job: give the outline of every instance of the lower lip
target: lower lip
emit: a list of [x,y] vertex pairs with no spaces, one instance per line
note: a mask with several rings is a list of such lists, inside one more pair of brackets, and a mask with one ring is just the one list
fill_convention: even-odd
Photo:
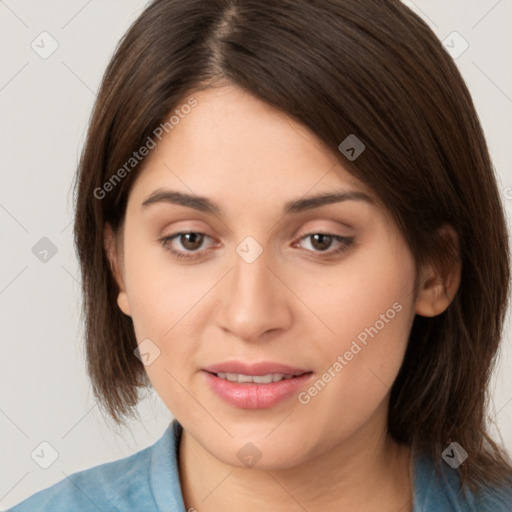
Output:
[[311,378],[312,372],[308,373],[292,378],[266,384],[244,383],[233,382],[219,377],[211,373],[204,371],[205,378],[212,389],[220,398],[230,404],[240,408],[251,409],[261,409],[273,407],[296,393]]

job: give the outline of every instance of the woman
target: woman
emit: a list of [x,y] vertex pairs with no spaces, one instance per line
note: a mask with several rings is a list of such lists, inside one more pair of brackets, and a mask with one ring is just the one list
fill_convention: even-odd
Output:
[[486,396],[491,369],[500,343],[510,278],[506,226],[489,155],[470,95],[453,62],[428,27],[399,1],[355,0],[247,0],[157,0],[150,4],[124,37],[107,69],[93,114],[77,178],[75,235],[83,282],[88,368],[95,393],[107,412],[119,423],[135,409],[141,388],[152,385],[176,419],[155,445],[124,459],[79,472],[22,502],[11,510],[215,510],[504,511],[512,507],[512,470],[509,457],[486,431]]

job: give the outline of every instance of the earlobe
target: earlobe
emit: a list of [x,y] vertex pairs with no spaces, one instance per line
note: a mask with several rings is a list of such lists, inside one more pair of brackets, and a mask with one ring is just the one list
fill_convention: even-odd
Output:
[[106,222],[104,230],[104,246],[112,274],[117,284],[119,291],[117,299],[117,303],[122,312],[131,317],[131,313],[128,298],[125,287],[124,280],[121,269],[122,265],[121,259],[122,255],[118,249],[118,242],[110,224]]
[[429,317],[436,316],[444,311],[448,306],[453,298],[446,294],[444,285],[442,281],[439,277],[434,276],[424,281],[423,285],[418,294],[416,301],[416,313],[422,316]]
[[423,271],[419,283],[419,289],[416,301],[416,313],[422,316],[429,317],[437,316],[446,310],[452,301],[460,285],[461,273],[461,264],[458,239],[457,235],[451,226],[443,226],[439,231],[439,235],[447,240],[454,251],[452,255],[456,254],[456,258],[451,258],[448,266],[440,269],[440,263],[436,266],[433,264],[428,265]]
[[117,301],[118,305],[122,312],[128,316],[131,316],[131,313],[127,295],[125,291],[120,291],[118,295]]

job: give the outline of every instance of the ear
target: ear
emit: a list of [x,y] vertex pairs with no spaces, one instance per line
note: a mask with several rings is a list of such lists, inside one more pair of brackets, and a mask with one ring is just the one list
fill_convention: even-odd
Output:
[[460,284],[461,272],[461,263],[459,247],[459,242],[457,234],[451,226],[445,225],[438,229],[438,235],[445,239],[448,247],[453,247],[453,252],[447,260],[443,267],[441,263],[431,264],[424,267],[420,274],[418,293],[416,301],[416,313],[422,316],[429,317],[433,317],[438,315],[446,310],[452,301],[457,291]]
[[122,239],[118,239],[110,224],[106,222],[104,229],[104,246],[113,276],[118,286],[119,290],[117,301],[119,307],[124,314],[131,316],[131,313],[125,286],[122,270],[123,266],[122,261],[123,256],[122,252],[119,248],[122,244]]

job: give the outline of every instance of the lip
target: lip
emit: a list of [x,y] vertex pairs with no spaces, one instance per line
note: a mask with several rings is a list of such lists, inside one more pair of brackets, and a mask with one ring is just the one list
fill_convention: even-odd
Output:
[[[274,362],[247,363],[240,361],[229,361],[204,368],[202,372],[208,385],[217,396],[229,404],[239,408],[248,409],[263,409],[273,407],[294,395],[302,388],[314,373],[310,370],[302,369]],[[220,372],[229,373],[235,373],[258,376],[274,373],[293,375],[293,378],[265,384],[231,382],[215,375]]]
[[274,362],[263,362],[249,363],[241,361],[227,361],[221,363],[205,367],[203,370],[211,373],[217,373],[221,372],[228,373],[234,373],[247,375],[260,376],[273,373],[283,374],[297,376],[311,371],[312,370],[298,368],[283,364]]

